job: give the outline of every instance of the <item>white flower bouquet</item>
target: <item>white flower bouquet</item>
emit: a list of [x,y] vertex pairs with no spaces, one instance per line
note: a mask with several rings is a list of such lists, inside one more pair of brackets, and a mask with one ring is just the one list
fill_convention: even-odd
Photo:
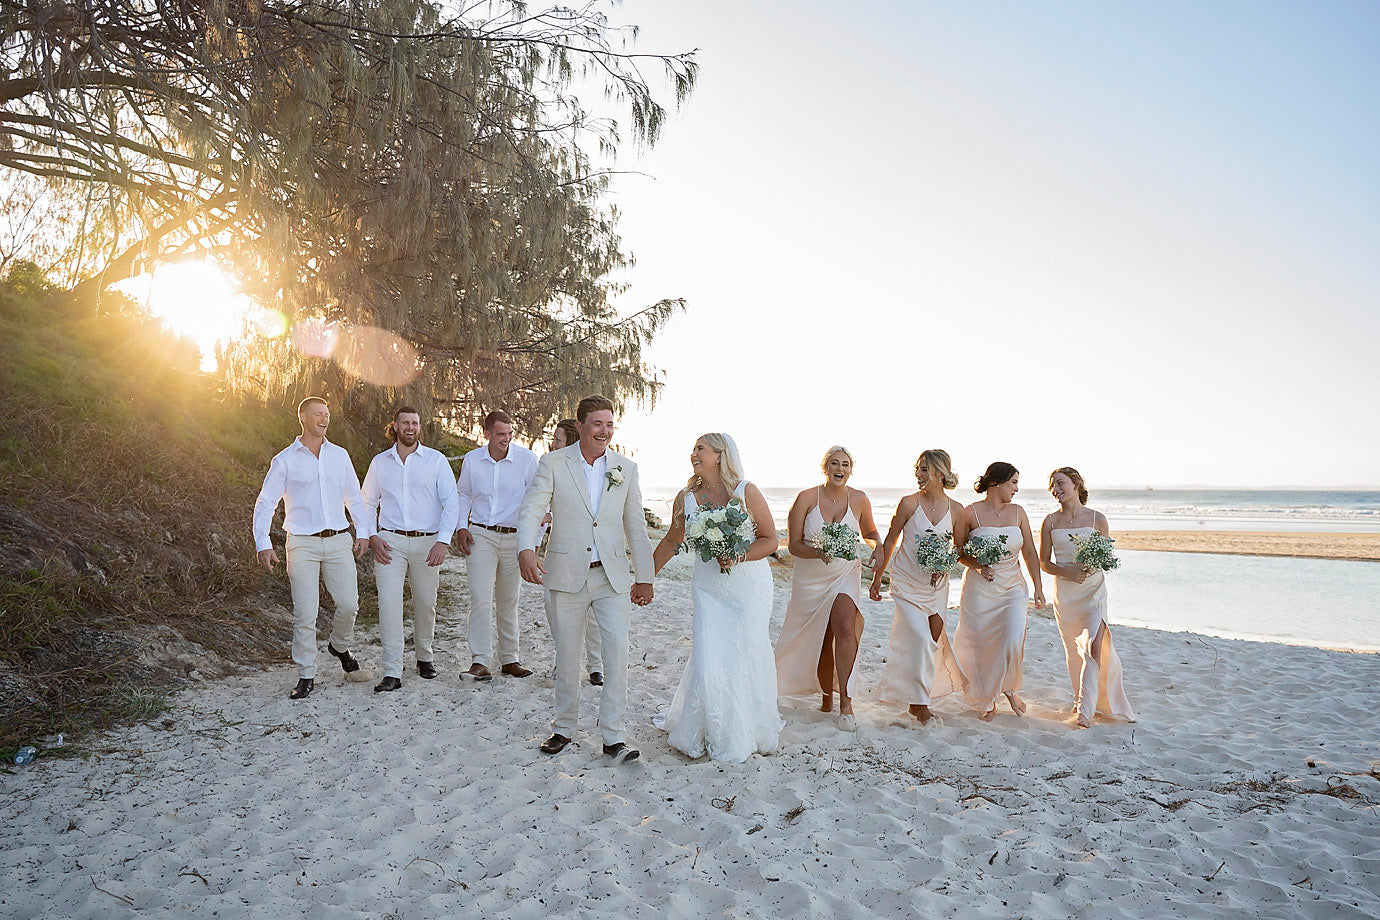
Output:
[[817,543],[826,563],[831,559],[857,560],[858,556],[856,548],[859,535],[850,525],[841,522],[824,523]]
[[981,566],[991,566],[1010,554],[1005,545],[1008,539],[1006,535],[994,535],[981,537],[969,537],[962,550],[962,554],[974,559]]
[[1074,544],[1077,550],[1075,562],[1089,572],[1098,571],[1109,571],[1119,567],[1120,562],[1114,553],[1114,540],[1095,531],[1084,536],[1069,533],[1069,538]]
[[916,559],[920,568],[931,573],[930,582],[932,587],[958,563],[959,554],[951,547],[952,532],[947,532],[942,535],[932,531],[917,535]]
[[703,506],[686,518],[683,547],[698,556],[701,561],[720,560],[720,572],[725,573],[731,572],[731,565],[725,565],[723,560],[740,560],[757,537],[755,522],[735,495],[725,507]]

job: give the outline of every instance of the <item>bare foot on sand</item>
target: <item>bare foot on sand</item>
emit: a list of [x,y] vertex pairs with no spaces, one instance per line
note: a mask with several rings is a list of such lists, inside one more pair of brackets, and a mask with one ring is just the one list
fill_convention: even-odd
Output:
[[932,720],[934,716],[928,705],[918,704],[914,704],[909,707],[909,713],[922,724],[926,724]]
[[984,722],[991,722],[994,718],[996,714],[996,709],[995,706],[993,708],[983,713],[980,717]]
[[1016,715],[1024,715],[1027,709],[1026,705],[1016,692],[1012,691],[1005,693],[1012,710]]
[[1092,726],[1092,721],[1086,716],[1080,713],[1077,716],[1075,724],[1079,728],[1086,728]]
[[833,711],[833,694],[831,692],[823,694],[822,704],[819,711],[827,713]]

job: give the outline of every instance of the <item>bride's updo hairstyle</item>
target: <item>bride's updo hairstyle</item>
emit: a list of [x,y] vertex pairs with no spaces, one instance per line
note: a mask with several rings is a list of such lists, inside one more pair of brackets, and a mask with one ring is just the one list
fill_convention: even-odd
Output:
[[829,460],[834,454],[842,452],[849,459],[851,468],[856,468],[856,463],[850,451],[845,447],[841,445],[833,445],[826,450],[820,463],[821,472],[827,474],[827,468]]
[[944,489],[952,489],[958,486],[959,481],[957,476],[952,472],[950,455],[942,449],[930,449],[922,452],[916,462],[914,468],[917,473],[922,462],[928,466],[931,474],[941,477]]
[[1071,467],[1061,467],[1054,470],[1049,476],[1049,486],[1052,490],[1054,475],[1063,474],[1068,477],[1076,489],[1081,503],[1086,505],[1089,495],[1084,479],[1078,471]]
[[[744,477],[742,460],[734,440],[726,433],[714,432],[701,435],[697,440],[706,444],[717,454],[720,463],[719,470],[724,485],[731,496]],[[691,476],[687,482],[687,489],[693,492],[702,487],[704,481],[700,475],[696,474]]]
[[985,493],[989,488],[1007,482],[1019,473],[1018,469],[1012,464],[1001,461],[997,461],[990,464],[986,470],[973,486],[977,493]]

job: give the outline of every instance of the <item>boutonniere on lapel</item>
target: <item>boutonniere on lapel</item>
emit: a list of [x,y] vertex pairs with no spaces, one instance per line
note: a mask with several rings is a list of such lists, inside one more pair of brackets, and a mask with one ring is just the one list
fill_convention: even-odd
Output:
[[606,471],[606,477],[607,483],[606,492],[617,486],[624,484],[624,478],[621,465]]

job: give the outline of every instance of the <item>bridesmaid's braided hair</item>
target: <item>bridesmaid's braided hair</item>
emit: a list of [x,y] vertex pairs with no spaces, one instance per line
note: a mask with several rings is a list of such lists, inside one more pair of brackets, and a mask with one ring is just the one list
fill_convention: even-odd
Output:
[[917,473],[921,462],[927,464],[932,474],[938,475],[941,479],[945,489],[956,488],[959,482],[958,478],[951,468],[952,461],[950,455],[942,449],[930,449],[922,452],[916,462],[914,468]]
[[1049,486],[1052,490],[1054,476],[1061,473],[1068,477],[1075,487],[1078,494],[1080,503],[1086,505],[1089,495],[1084,479],[1076,469],[1067,466],[1055,469],[1050,475],[1049,480]]
[[985,493],[989,488],[1007,482],[1019,473],[1018,469],[1012,464],[1002,461],[992,462],[973,487],[977,493]]

